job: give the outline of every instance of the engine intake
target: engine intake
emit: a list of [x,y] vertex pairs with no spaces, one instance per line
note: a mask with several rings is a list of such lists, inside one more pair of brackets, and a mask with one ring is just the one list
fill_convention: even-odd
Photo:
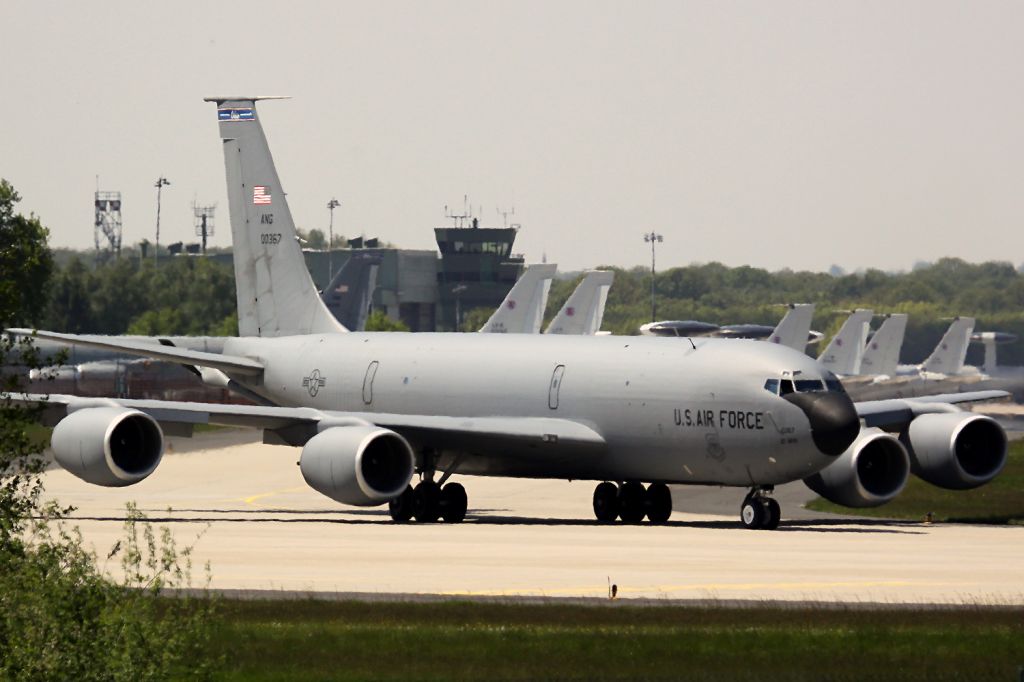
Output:
[[910,465],[908,454],[898,439],[876,428],[863,429],[855,441],[837,460],[821,471],[803,480],[809,488],[831,502],[853,508],[876,507],[891,501],[903,490],[909,477]]
[[60,421],[53,430],[51,445],[57,462],[70,473],[90,483],[110,487],[121,487],[134,484],[152,474],[163,457],[163,434],[157,422],[150,416],[137,410],[117,407],[95,407],[75,411]]
[[914,419],[900,437],[909,451],[913,473],[929,483],[947,489],[970,489],[983,485],[999,474],[1006,462],[1008,445],[1005,431],[994,419],[983,415],[955,412],[922,415]]
[[339,426],[326,429],[309,440],[304,447],[300,459],[300,466],[303,477],[312,488],[336,501],[355,506],[374,506],[386,502],[402,493],[413,476],[415,463],[413,452],[407,441],[400,435],[388,429],[368,425],[364,426]]

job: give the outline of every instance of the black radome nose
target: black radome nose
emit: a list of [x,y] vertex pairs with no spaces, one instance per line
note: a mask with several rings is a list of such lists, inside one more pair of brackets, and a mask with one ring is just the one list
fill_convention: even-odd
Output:
[[801,409],[806,415],[810,423],[813,441],[821,453],[833,456],[841,455],[853,442],[860,432],[860,422],[853,403],[847,394],[840,392],[787,393],[784,398]]

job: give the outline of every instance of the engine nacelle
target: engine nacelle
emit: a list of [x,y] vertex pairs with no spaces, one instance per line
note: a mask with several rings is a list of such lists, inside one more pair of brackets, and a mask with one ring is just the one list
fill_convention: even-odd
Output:
[[970,489],[983,485],[999,474],[1006,462],[1008,446],[1005,431],[996,421],[987,416],[960,412],[925,414],[914,419],[900,437],[909,452],[913,474],[932,484],[947,489]]
[[300,459],[300,466],[303,477],[311,487],[330,498],[348,505],[361,506],[377,506],[404,492],[413,475],[415,463],[412,448],[402,436],[390,430],[369,425],[332,426],[311,438],[304,447]]
[[59,422],[53,430],[51,444],[57,462],[70,473],[88,482],[101,486],[120,487],[131,485],[144,479],[154,471],[161,460],[163,452],[163,434],[157,422],[150,416],[137,410],[113,406],[86,408],[73,412]]
[[866,428],[839,458],[823,470],[803,480],[809,488],[831,502],[853,508],[876,507],[891,501],[903,490],[909,477],[910,465],[908,453],[897,438],[876,428]]

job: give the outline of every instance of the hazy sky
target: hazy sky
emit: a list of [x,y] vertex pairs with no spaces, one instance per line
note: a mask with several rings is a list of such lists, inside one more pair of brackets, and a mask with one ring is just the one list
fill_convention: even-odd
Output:
[[461,208],[465,193],[485,225],[501,224],[497,209],[514,206],[521,230],[516,251],[572,269],[601,264],[650,264],[643,232],[660,231],[659,268],[715,260],[734,265],[823,270],[830,265],[907,269],[916,261],[955,255],[971,260],[1024,260],[1024,3],[1018,2],[402,2],[52,2],[5,0],[0,55],[4,70],[0,115],[0,171],[23,195],[22,209],[39,214],[57,246],[91,247],[93,194],[99,174],[100,188],[124,193],[124,242],[154,237],[156,179],[164,174],[173,184],[164,191],[160,242],[193,240],[191,202],[219,204],[216,246],[230,243],[223,164],[214,108],[203,96],[231,94],[288,94],[293,100],[262,103],[260,113],[298,226],[327,229],[329,198],[343,202],[334,217],[337,232],[378,236],[408,248],[434,248],[432,227],[444,225],[444,204]]

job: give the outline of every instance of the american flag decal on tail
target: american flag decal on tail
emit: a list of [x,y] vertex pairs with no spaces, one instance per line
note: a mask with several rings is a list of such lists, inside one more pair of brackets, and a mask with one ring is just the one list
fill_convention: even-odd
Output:
[[270,205],[272,202],[270,189],[265,186],[254,186],[253,191],[253,205]]

